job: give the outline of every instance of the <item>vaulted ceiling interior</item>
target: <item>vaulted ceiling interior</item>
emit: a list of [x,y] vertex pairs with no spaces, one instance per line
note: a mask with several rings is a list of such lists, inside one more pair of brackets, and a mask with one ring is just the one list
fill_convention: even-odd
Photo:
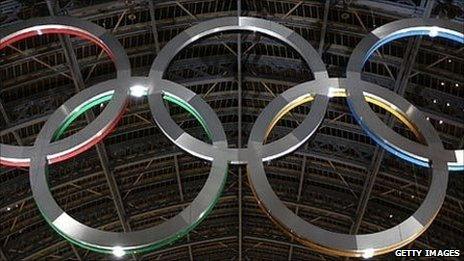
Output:
[[[264,164],[267,176],[280,199],[302,218],[330,231],[357,234],[381,231],[399,224],[418,208],[429,188],[431,170],[411,164],[383,150],[360,127],[352,115],[344,98],[331,98],[323,124],[312,137],[296,151]],[[70,160],[49,167],[49,182],[54,197],[61,207],[78,220],[92,227],[110,231],[138,230],[156,225],[178,213],[194,199],[206,181],[211,164],[188,154],[173,144],[154,123],[146,98],[132,97],[124,115],[114,131],[102,143],[102,151],[95,147]],[[291,87],[314,78],[313,74],[297,52],[278,40],[256,33],[234,32],[203,38],[181,51],[171,63],[165,77],[183,85],[202,96],[217,114],[225,129],[230,147],[245,146],[252,126],[260,112],[279,94]],[[0,143],[30,146],[50,114],[79,90],[75,75],[81,75],[85,88],[115,77],[115,68],[111,60],[93,43],[70,37],[77,64],[69,63],[58,35],[40,35],[11,44],[0,51]],[[91,21],[111,31],[123,45],[130,59],[133,75],[146,76],[157,53],[176,35],[199,22],[218,17],[237,16],[237,0],[169,0],[149,1],[62,0],[56,5],[47,5],[46,1],[7,0],[0,3],[1,27],[34,17],[67,15]],[[409,17],[437,17],[464,24],[463,1],[399,0],[368,1],[364,0],[316,1],[308,0],[241,0],[241,15],[268,19],[291,28],[318,50],[332,77],[344,77],[348,59],[357,43],[370,31],[389,22]],[[446,40],[427,37],[409,37],[386,44],[367,61],[362,78],[397,92],[421,110],[439,133],[446,149],[464,149],[464,47]],[[210,215],[187,236],[170,245],[151,252],[124,258],[144,260],[258,260],[334,260],[338,258],[321,254],[302,245],[280,230],[260,209],[247,181],[246,166],[230,166],[224,192]],[[74,246],[54,232],[41,216],[32,198],[28,169],[2,166],[0,172],[0,257],[9,260],[75,259],[80,260],[107,259],[113,257]],[[438,215],[427,231],[406,247],[412,249],[464,249],[464,171],[453,171],[450,175],[445,201]],[[267,142],[280,138],[298,126],[311,109],[311,102],[291,110],[273,129]],[[198,121],[181,107],[166,103],[174,120],[192,136],[208,141],[208,137]],[[370,105],[380,118],[400,134],[414,140],[414,134],[382,108]],[[88,124],[82,115],[68,129],[64,135],[71,135]],[[241,86],[239,92],[237,64],[237,36],[241,37]],[[103,103],[91,109],[97,116],[107,104]],[[395,256],[391,253],[375,258],[388,259]]]

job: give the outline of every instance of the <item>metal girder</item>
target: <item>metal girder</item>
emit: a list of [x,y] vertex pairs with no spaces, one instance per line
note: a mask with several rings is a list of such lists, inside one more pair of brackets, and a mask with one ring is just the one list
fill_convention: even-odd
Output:
[[70,246],[74,254],[79,261],[84,260],[77,249],[73,244],[70,244]]
[[[131,230],[124,207],[115,178],[109,167],[109,162],[104,143],[100,143],[95,145],[101,163],[102,169],[107,181],[112,198],[114,202],[117,213],[123,229],[126,232],[132,231]],[[78,62],[73,50],[69,36],[60,36],[60,41],[65,53],[65,56],[70,68],[76,91],[78,92],[85,88],[85,85],[83,77],[80,71]],[[47,4],[49,11],[52,16],[55,14],[58,7],[56,2],[52,0],[48,0]],[[87,122],[92,122],[95,118],[93,111],[87,111],[85,115]]]
[[[326,0],[324,6],[324,11],[320,39],[318,52],[321,57],[323,53],[326,34],[327,28],[328,16],[330,5],[331,0]],[[297,202],[299,202],[301,195],[303,184],[304,177],[304,173],[306,168],[306,156],[303,156],[303,157],[300,176],[300,181],[299,185],[297,198]],[[288,261],[292,260],[293,249],[293,245],[290,245],[288,255]],[[298,212],[299,208],[297,207],[295,211],[296,215]]]
[[[2,99],[0,99],[0,112],[2,116],[4,119],[5,125],[7,126],[11,125],[11,121],[4,107]],[[18,145],[23,146],[24,144],[20,136],[16,131],[12,131],[11,133],[12,133]],[[1,88],[2,84],[0,81],[0,86]],[[0,252],[1,254],[1,250]]]
[[[390,178],[394,178],[396,176],[394,175],[389,175]],[[426,190],[428,188],[425,187],[421,188]],[[360,174],[354,174],[354,176],[358,175]]]
[[[324,149],[320,150],[319,147],[323,148],[324,144],[336,144],[336,151],[332,151],[332,156],[335,160],[338,156],[343,161],[344,150],[345,151],[344,147],[349,148],[356,148],[356,156],[352,156],[359,163],[367,165],[367,155],[372,155],[374,146],[367,144],[360,144],[353,140],[343,138],[331,135],[323,134],[316,134],[312,147],[312,151],[316,153],[320,151],[324,154]],[[364,133],[356,126],[358,125],[347,126],[343,123],[335,121],[329,120],[325,120],[322,125],[323,128],[328,127],[336,129],[340,129],[364,135]],[[129,143],[125,142],[123,142],[118,145],[112,145],[111,150],[116,154],[123,151],[124,147],[128,145]],[[287,129],[292,127],[275,127],[275,133],[286,133]],[[231,124],[224,124],[226,131],[231,131]],[[295,152],[296,153],[304,152],[305,150],[300,149]],[[138,140],[131,140],[130,144],[134,144]],[[234,109],[230,109],[230,115],[234,115],[233,110]],[[225,114],[219,114],[223,116]],[[202,131],[200,129],[196,131]],[[297,117],[300,118],[300,115]]]
[[149,5],[149,10],[150,16],[151,28],[155,44],[155,49],[156,53],[159,53],[160,49],[159,39],[158,35],[158,31],[156,23],[155,15],[154,4],[152,0],[150,0],[148,1]]
[[24,59],[31,59],[42,65],[55,72],[67,78],[72,80],[72,76],[69,75],[57,69],[63,66],[52,66],[45,62],[39,59],[33,55],[30,55],[23,51],[11,45],[8,46],[8,47],[21,54],[25,56],[26,58]]
[[[300,155],[304,155],[317,158],[323,160],[330,159],[335,162],[355,167],[361,170],[366,169],[367,165],[363,167],[363,163],[358,160],[343,158],[338,159],[334,157],[333,152],[327,152],[319,151],[321,152],[299,150],[294,153]],[[115,170],[120,170],[130,166],[134,166],[144,162],[148,162],[152,160],[157,159],[168,157],[172,157],[175,155],[180,155],[181,152],[168,153],[164,155],[163,154],[167,152],[163,152],[157,155],[151,157],[147,155],[153,155],[151,154],[145,154],[146,160],[145,158],[133,159],[128,163],[115,166]],[[72,177],[77,179],[73,180],[78,182],[78,181],[98,175],[102,175],[102,172],[97,172],[89,176],[88,175],[81,177]],[[21,204],[25,200],[30,200],[30,197],[27,197],[19,201],[6,202],[7,205],[14,204]],[[396,180],[404,180],[401,182],[410,182],[406,181],[399,176],[393,175],[386,173],[382,173]],[[54,187],[54,189],[62,187],[70,184],[66,182]],[[347,146],[353,146],[357,143],[349,141],[345,141]],[[342,145],[344,141],[340,139],[335,143]],[[319,136],[315,139],[323,141]],[[450,195],[447,195],[448,198],[454,198]],[[115,147],[112,147],[112,150],[115,150]],[[455,198],[453,200],[459,200]]]
[[[331,215],[344,215],[337,212],[332,211],[325,209],[320,209],[316,207],[300,204],[298,203],[285,201],[284,203],[290,206],[302,208],[307,209],[310,211],[316,211],[320,210],[325,215],[333,216]],[[39,254],[60,246],[67,242],[64,240],[35,252],[34,254],[24,258],[25,259],[32,259],[36,258]],[[155,210],[144,212],[135,216],[137,219],[145,215],[150,215],[163,212],[165,209],[155,209]],[[182,203],[167,207],[168,208],[182,208],[189,203]],[[232,200],[237,197],[233,195],[231,196],[224,196],[219,200]],[[251,202],[255,202],[255,199],[251,196],[245,196],[244,199]],[[418,239],[418,244],[425,247],[432,248],[432,247],[423,242]],[[368,223],[373,228],[383,229],[383,227],[379,225]],[[113,225],[117,222],[112,222],[107,224],[101,227],[107,227]],[[196,245],[197,244],[201,244],[197,241],[193,242],[189,242],[190,246]],[[170,250],[169,249],[163,249],[153,253],[159,253]],[[293,244],[293,247],[303,247],[297,244]],[[246,239],[249,239],[248,235],[243,237]],[[179,248],[186,247],[183,245],[179,246]],[[232,237],[236,240],[236,235]],[[349,218],[346,214],[345,217]],[[286,244],[291,244],[290,242]]]
[[[161,213],[167,209],[172,209],[183,208],[189,204],[190,203],[182,203],[178,204],[159,209],[156,209],[138,214],[134,215],[134,218],[138,219],[144,216],[148,215],[152,215],[157,213]],[[37,256],[44,252],[48,251],[54,248],[59,247],[62,245],[67,243],[66,239],[61,241],[57,242],[54,244],[41,249],[28,256],[23,258],[25,260],[31,259],[34,260]],[[106,227],[112,226],[119,222],[120,221],[115,221],[106,224],[100,227],[102,230]],[[222,200],[227,200],[235,198],[235,196],[224,196],[219,199]],[[157,251],[163,253],[164,249]],[[236,238],[235,235],[234,238]]]
[[285,18],[292,14],[302,3],[303,5],[303,1],[300,1],[292,7],[284,16],[281,17],[284,18]]
[[[178,157],[178,155],[174,155],[174,159],[175,169],[176,178],[178,186],[179,195],[181,202],[184,202],[184,197],[182,183],[180,175]],[[190,245],[187,246],[188,249],[190,261],[192,261],[194,260],[193,255],[192,246]],[[190,234],[187,234],[187,242],[190,242]]]
[[[122,21],[127,11],[128,10],[124,10],[119,16],[118,21],[117,21],[115,26],[112,30],[112,33],[114,33],[117,29]],[[93,72],[98,64],[99,63],[94,63],[91,67],[87,75],[84,80],[84,82],[88,82]],[[104,50],[100,50],[100,51],[97,57],[96,56],[96,61],[100,60],[104,53]]]
[[[449,101],[453,104],[458,104],[462,102],[462,100],[452,95],[448,95],[442,92],[432,88],[424,86],[418,86],[421,88],[424,95],[426,94],[437,98],[440,100],[444,100]],[[211,77],[203,77],[204,80],[198,81],[194,79],[177,80],[181,83],[190,86],[197,84],[206,84],[219,82],[232,80],[232,77],[227,78],[223,78],[219,76],[215,76]],[[377,82],[385,86],[385,85],[393,87],[394,81],[388,80],[381,76],[377,75],[369,74],[365,74],[365,77],[368,77],[369,81]],[[261,80],[266,82],[270,82],[278,84],[288,85],[292,85],[297,84],[292,82],[282,81],[282,79],[272,79],[276,77],[270,77],[262,76]],[[274,63],[278,63],[285,62],[285,60],[273,59],[268,62],[265,57],[260,58],[260,63],[263,62],[267,66],[273,66]],[[464,129],[464,124],[454,123],[452,119],[443,119],[444,121],[457,126]],[[191,60],[187,62],[192,66],[196,66],[195,64],[205,63],[199,60],[196,62]],[[69,88],[60,88],[60,92],[69,92],[69,96],[71,93],[70,89]],[[257,77],[244,76],[245,81],[251,81]],[[175,63],[173,63],[172,68],[176,70],[180,70],[182,68],[177,68]],[[7,130],[8,132],[8,126],[7,129],[0,131],[0,135],[4,135]],[[189,81],[193,81],[190,84]],[[428,106],[433,106],[431,105],[425,105]],[[412,84],[416,86],[418,85]]]
[[[299,203],[301,198],[302,190],[303,190],[304,176],[306,169],[307,158],[304,154],[303,156],[299,180],[299,183],[297,197],[297,201],[295,202]],[[288,255],[288,259],[289,261],[292,260],[293,249],[293,245],[290,245]],[[296,206],[295,213],[298,214],[299,208],[299,206]],[[308,144],[310,143],[306,143],[305,147],[305,151],[308,147]]]
[[[374,153],[372,162],[366,177],[363,190],[358,204],[353,224],[350,229],[350,234],[357,234],[361,224],[370,196],[384,156],[385,150],[378,145],[377,146]],[[406,50],[406,54],[394,86],[394,91],[400,95],[403,96],[406,90],[407,85],[409,81],[409,76],[414,65],[421,41],[421,37],[414,37],[408,41],[408,44]],[[426,5],[424,13],[424,17],[429,17],[435,2],[434,0],[429,0]],[[387,125],[393,128],[394,122],[390,116]]]
[[[224,55],[215,55],[213,59],[207,60],[199,58],[191,58],[173,62],[170,67],[171,71],[195,68],[201,66],[216,66],[226,64],[230,64],[235,62],[235,55]],[[279,57],[268,55],[259,55],[249,54],[249,64],[269,66],[276,69],[289,68],[301,70],[304,65],[299,59],[291,58]],[[26,86],[35,82],[49,78],[52,75],[45,73],[38,75],[36,73],[26,78],[20,76],[21,82],[14,80],[8,80],[4,82],[5,86],[0,92],[10,91],[14,88],[18,88]],[[416,67],[422,75],[426,75],[441,81],[464,81],[464,77],[455,73],[451,73],[441,70],[439,74],[432,70],[430,66],[423,66],[421,65]],[[384,56],[382,58],[374,54],[370,61],[376,63],[382,63],[390,67],[400,68],[402,64],[399,58],[391,56]],[[333,44],[327,51],[328,54],[345,59],[349,57],[351,49],[343,46]],[[129,49],[129,57],[134,58],[154,54],[153,48],[149,46],[141,50],[136,49],[137,52],[132,53]],[[108,63],[107,58],[94,61],[97,63]],[[64,72],[64,67],[60,65],[60,72]],[[429,89],[430,86],[423,86]],[[384,77],[379,74],[378,77]],[[181,81],[183,79],[175,79]]]
[[158,251],[152,252],[143,256],[142,259],[148,258],[153,256],[156,255],[166,252],[174,251],[174,250],[186,247],[191,247],[197,245],[213,243],[222,241],[235,240],[237,236],[229,236],[227,237],[213,238],[205,240],[193,242],[191,242],[172,247],[169,247]]
[[[183,154],[180,151],[168,153],[164,151],[159,154],[154,156],[148,157],[145,155],[140,158],[133,158],[127,162],[120,165],[115,166],[114,169],[115,171],[124,169],[125,168],[137,165],[137,164],[146,163],[155,160],[177,156]],[[86,179],[91,178],[104,174],[102,170],[88,175],[78,177],[74,177],[70,180],[53,187],[52,189],[57,189],[65,187],[71,185],[71,183],[78,182]],[[6,206],[7,205],[12,205],[21,204],[25,201],[32,200],[32,196],[28,194],[28,196],[18,201],[12,202],[7,202]]]
[[[289,245],[295,248],[305,249],[306,250],[311,251],[311,249],[307,247],[302,245],[285,242],[272,239],[258,237],[250,236],[246,236],[245,239],[249,239],[254,240],[271,243],[277,244],[281,244],[289,246]],[[428,246],[430,249],[430,246],[417,240],[416,242],[420,242],[417,244],[427,248]]]
[[[237,109],[238,119],[237,124],[238,138],[238,142],[237,147],[242,149],[242,46],[241,39],[242,35],[238,32],[237,39],[237,53],[236,57],[237,61],[237,89],[238,87],[237,95],[238,105]],[[238,166],[238,209],[239,207],[238,216],[239,221],[238,230],[238,260],[242,261],[243,255],[243,227],[243,218],[242,195],[243,191],[242,170],[242,166]],[[239,0],[237,2],[237,17],[241,16],[242,9],[241,8],[241,1]]]
[[324,48],[325,39],[327,30],[328,21],[328,17],[331,0],[326,0],[324,6],[324,10],[322,24],[321,34],[320,36],[319,47],[318,51],[319,55],[322,55]]
[[382,11],[387,11],[394,15],[405,17],[419,17],[426,12],[425,6],[421,6],[409,5],[402,3],[397,3],[393,1],[383,1],[361,0],[356,0],[355,5],[361,8],[366,8],[366,6],[369,10]]
[[0,246],[0,260],[4,261],[8,261],[9,259],[6,255],[6,254],[2,248]]
[[[451,56],[447,55],[440,58],[438,59],[434,62],[424,67],[428,69],[433,67],[437,65],[447,59],[451,58]],[[416,71],[416,72],[410,74],[409,77],[410,78],[411,78],[421,73],[420,71]],[[456,53],[462,52],[464,49],[464,47],[462,47],[456,51],[458,52]]]
[[[0,100],[0,111],[2,115],[7,126],[11,124],[11,122],[5,109],[3,105],[3,103],[1,99]],[[18,144],[18,145],[23,146],[24,144],[21,138],[17,132],[18,131],[14,131],[10,132],[12,133],[15,139]]]
[[[192,86],[202,84],[215,84],[219,82],[228,82],[233,81],[233,77],[205,77],[207,78],[194,79],[190,79],[182,81],[180,83],[187,86]],[[464,122],[460,122],[445,116],[445,115],[440,116],[436,112],[432,112],[432,110],[424,107],[419,106],[419,109],[424,112],[425,115],[433,119],[442,120],[446,123],[453,125],[460,128],[464,128]],[[0,130],[0,135],[5,135],[8,133],[33,125],[37,124],[46,120],[49,116],[41,116],[31,120],[31,121],[19,123],[14,126],[9,126],[1,131]],[[244,80],[247,82],[259,82],[263,81],[280,85],[292,86],[297,83],[280,80],[276,80],[270,79],[266,77],[244,76]],[[445,100],[449,100],[449,96],[444,97],[442,92],[436,91],[430,88],[430,94],[439,99]],[[380,79],[380,77],[366,76],[373,80]]]
[[[296,25],[302,27],[307,27],[310,25],[311,25],[313,29],[316,26],[314,25],[319,23],[319,20],[316,21],[306,22],[304,20],[300,21],[301,20],[294,21],[287,19],[278,18],[278,21],[281,22],[291,22],[292,25]],[[332,31],[337,29],[335,28],[344,27],[340,29],[342,29],[346,32],[347,31],[346,29],[347,25],[349,27],[350,25],[343,24],[343,25],[337,24],[339,25],[334,24],[333,26],[331,23],[331,31],[336,33],[339,31]],[[349,30],[352,31],[350,34],[359,34],[359,28],[353,27],[355,28]],[[117,36],[119,37],[123,37],[124,35],[125,34],[121,34]],[[164,27],[160,28],[163,29],[167,29]],[[169,26],[172,26],[172,22],[171,25]],[[145,28],[149,29],[148,27]],[[319,28],[319,26],[316,27]]]
[[[391,17],[419,17],[424,11],[423,7],[404,4],[393,1],[382,1],[362,0],[358,0],[351,3],[350,7],[360,11],[372,10],[374,12],[380,12]],[[105,9],[118,11],[127,6],[122,2],[115,2],[111,1],[95,6],[91,6],[73,10],[70,10],[70,15],[77,16],[81,16],[86,13],[91,13],[90,15],[94,16],[99,14],[98,10],[105,10]],[[157,0],[155,6],[157,8],[172,6],[175,6],[178,1],[184,4],[200,2],[206,2],[208,1],[190,0],[184,0],[180,1],[170,0]],[[134,4],[143,4],[146,0],[135,0]],[[308,2],[304,4],[318,6],[318,2]],[[342,3],[338,3],[337,6],[342,7]]]
[[181,202],[185,201],[184,200],[184,197],[182,185],[179,168],[178,157],[178,155],[174,155],[175,172],[178,185],[179,195]]
[[385,151],[377,146],[376,150],[375,150],[372,163],[368,170],[361,195],[359,199],[358,205],[356,210],[355,219],[350,229],[350,234],[356,234],[358,231],[362,221],[372,190],[377,174],[378,174]]

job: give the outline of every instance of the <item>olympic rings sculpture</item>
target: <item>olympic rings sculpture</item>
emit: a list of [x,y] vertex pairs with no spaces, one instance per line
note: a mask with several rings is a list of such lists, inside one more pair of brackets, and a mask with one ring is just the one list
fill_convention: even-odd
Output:
[[[228,164],[247,164],[248,179],[257,200],[267,215],[292,236],[307,246],[327,254],[345,256],[379,255],[401,247],[412,241],[427,229],[440,209],[445,197],[449,170],[464,170],[464,150],[445,150],[435,129],[417,108],[402,97],[387,89],[361,79],[362,67],[370,55],[383,44],[402,37],[424,35],[441,37],[464,44],[464,35],[460,26],[448,21],[433,19],[408,19],[396,21],[380,27],[371,32],[357,45],[348,63],[346,78],[329,78],[325,65],[316,51],[304,38],[286,27],[270,21],[249,17],[232,17],[215,19],[200,23],[182,32],[169,42],[156,57],[147,77],[132,77],[128,57],[120,43],[103,28],[83,20],[70,17],[49,17],[28,20],[0,30],[0,49],[16,41],[35,35],[54,33],[73,35],[91,41],[101,47],[114,62],[117,72],[116,79],[102,82],[80,92],[67,101],[49,117],[31,147],[0,144],[0,163],[9,166],[24,166],[30,168],[30,181],[34,199],[46,222],[62,236],[73,243],[91,250],[106,253],[121,251],[125,253],[138,253],[155,249],[172,242],[189,232],[206,217],[217,202],[226,180]],[[432,168],[433,175],[429,191],[423,202],[414,214],[393,228],[370,234],[353,235],[331,232],[311,224],[299,217],[285,206],[272,189],[266,176],[262,162],[280,157],[295,150],[312,136],[322,122],[330,97],[345,97],[354,116],[365,131],[386,150],[414,164]],[[146,88],[149,104],[154,120],[166,136],[175,144],[190,154],[212,162],[210,174],[203,188],[193,202],[176,216],[157,226],[138,231],[124,233],[98,230],[84,225],[67,214],[53,198],[47,180],[47,166],[68,159],[88,149],[108,135],[122,115],[131,90],[135,86]],[[300,84],[287,90],[274,99],[262,112],[254,125],[246,148],[229,148],[224,130],[216,114],[201,97],[185,87],[163,78],[165,71],[176,54],[188,45],[201,38],[215,33],[233,31],[246,31],[257,32],[276,38],[294,48],[303,58],[314,75],[314,80]],[[207,131],[213,144],[208,144],[189,135],[174,122],[163,103],[163,99],[178,104],[192,113]],[[279,119],[292,108],[312,100],[311,110],[302,123],[284,138],[263,145],[267,135]],[[415,132],[427,145],[409,140],[399,135],[381,121],[370,108],[367,102],[376,104],[393,114]],[[110,101],[99,116],[88,125],[72,136],[57,140],[69,124],[86,110],[104,101]]]

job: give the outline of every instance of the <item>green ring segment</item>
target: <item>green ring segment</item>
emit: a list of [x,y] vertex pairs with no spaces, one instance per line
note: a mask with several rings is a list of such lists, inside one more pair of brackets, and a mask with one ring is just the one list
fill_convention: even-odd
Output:
[[55,141],[59,139],[76,119],[95,106],[99,105],[110,100],[113,96],[114,91],[109,91],[91,99],[86,102],[81,106],[72,111],[63,123],[55,133],[53,136],[52,141]]
[[[53,136],[52,142],[58,140],[68,129],[74,121],[86,112],[95,106],[102,104],[102,103],[110,101],[113,96],[114,91],[109,91],[91,99],[84,103],[79,107],[74,110],[70,114],[59,128]],[[163,94],[163,99],[167,101],[179,106],[191,114],[201,125],[203,129],[206,133],[209,139],[211,139],[211,132],[207,126],[205,121],[198,112],[189,104],[180,99],[175,96],[168,93]]]
[[177,105],[181,107],[188,112],[200,123],[207,134],[208,138],[210,138],[211,140],[212,135],[205,121],[201,116],[199,112],[193,108],[190,104],[187,103],[183,100],[169,93],[165,93],[163,96],[163,99]]
[[[212,162],[212,169],[208,179],[207,183],[212,183],[205,190],[206,184],[202,191],[202,196],[198,196],[199,200],[195,199],[192,204],[201,205],[205,208],[193,207],[186,212],[185,209],[177,216],[183,215],[185,222],[186,220],[189,224],[179,228],[176,232],[160,237],[152,243],[147,243],[131,246],[132,242],[128,244],[121,244],[125,253],[141,253],[150,251],[161,247],[171,243],[184,236],[197,226],[213,209],[219,199],[227,179],[227,162],[224,157]],[[76,227],[77,222],[68,215],[61,209],[57,212],[52,210],[53,208],[60,208],[52,198],[48,202],[53,201],[56,205],[43,203],[43,199],[37,199],[40,212],[47,222],[54,230],[72,244],[97,252],[109,254],[113,252],[115,247],[120,245],[109,246],[102,244],[94,244],[85,239],[81,240],[76,236],[69,232],[66,227]],[[112,91],[103,91],[82,103],[74,102],[70,104],[66,103],[55,114],[50,117],[50,122],[61,122],[60,127],[50,137],[57,139],[70,127],[72,123],[87,111],[104,102],[107,102],[114,98],[115,93],[113,89]],[[200,123],[207,133],[211,135],[205,120],[203,120],[194,106],[175,98],[175,96],[164,94],[163,99],[176,104],[194,116]],[[48,168],[42,168],[47,165],[45,160],[42,165],[43,160],[40,155],[38,158],[33,158],[31,166],[31,174],[33,171],[34,180],[41,179],[44,175],[49,197],[51,197],[50,189],[48,186]],[[191,213],[196,212],[195,208],[203,210],[198,216],[185,220]],[[53,124],[47,123],[43,130],[44,133],[48,133]],[[211,192],[206,196],[211,198],[205,206],[202,201],[205,197],[205,192]],[[34,185],[43,188],[44,182],[31,181]],[[101,231],[99,232],[116,235],[120,233]],[[39,134],[39,140],[44,141],[43,134]],[[66,113],[71,106],[75,107],[70,113]],[[129,232],[135,234],[146,230]],[[157,234],[156,229],[152,229],[152,234]],[[87,229],[96,230],[83,225],[81,225]],[[216,194],[210,188],[215,187]],[[59,221],[64,216],[64,221]],[[62,213],[57,216],[55,213]],[[81,97],[84,99],[85,95]],[[128,233],[121,233],[124,235]],[[222,174],[218,173],[219,170]]]

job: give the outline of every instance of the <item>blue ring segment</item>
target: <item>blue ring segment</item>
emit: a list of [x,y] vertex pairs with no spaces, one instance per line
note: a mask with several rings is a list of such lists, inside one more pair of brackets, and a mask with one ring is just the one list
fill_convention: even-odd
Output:
[[[453,41],[464,44],[464,34],[448,29],[435,26],[421,26],[417,27],[403,29],[395,32],[375,43],[368,51],[363,61],[363,67],[366,62],[376,50],[385,44],[398,39],[413,36],[429,36],[433,38],[438,37],[444,38]],[[353,109],[349,101],[348,103],[349,107],[358,123],[369,136],[371,138],[383,148],[394,155],[419,166],[431,168],[429,160],[424,160],[418,157],[400,149],[392,146],[386,141],[370,131],[369,129],[362,121]],[[448,171],[464,171],[464,164],[453,162],[448,164]]]

